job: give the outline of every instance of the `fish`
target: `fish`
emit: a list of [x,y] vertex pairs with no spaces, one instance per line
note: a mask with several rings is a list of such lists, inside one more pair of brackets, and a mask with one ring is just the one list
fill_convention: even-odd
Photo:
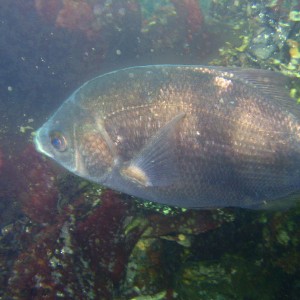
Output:
[[204,209],[227,207],[253,208],[260,207],[277,200],[281,201],[300,190],[300,109],[296,101],[290,98],[287,87],[288,79],[278,72],[258,69],[193,65],[151,65],[125,68],[101,75],[86,82],[74,92],[36,133],[35,141],[36,149],[54,160],[72,173],[111,189],[142,199],[177,207]]

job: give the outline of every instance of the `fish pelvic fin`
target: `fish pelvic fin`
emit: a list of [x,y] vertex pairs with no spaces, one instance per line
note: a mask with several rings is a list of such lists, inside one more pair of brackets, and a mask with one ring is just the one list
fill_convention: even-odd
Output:
[[175,147],[176,147],[174,135],[179,123],[184,117],[186,113],[180,113],[163,126],[145,145],[135,158],[132,159],[126,166],[121,169],[121,175],[126,178],[144,187],[157,187],[168,186],[175,183],[179,178],[179,172],[175,157]]

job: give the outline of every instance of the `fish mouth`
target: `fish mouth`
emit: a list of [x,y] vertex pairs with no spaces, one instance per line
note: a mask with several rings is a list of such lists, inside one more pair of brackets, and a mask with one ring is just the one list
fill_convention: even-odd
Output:
[[35,137],[34,138],[34,142],[36,150],[41,153],[46,155],[47,156],[51,158],[55,158],[54,157],[51,153],[47,152],[43,146],[43,141],[45,138],[45,134],[41,134],[41,132],[43,128],[40,128],[36,133]]

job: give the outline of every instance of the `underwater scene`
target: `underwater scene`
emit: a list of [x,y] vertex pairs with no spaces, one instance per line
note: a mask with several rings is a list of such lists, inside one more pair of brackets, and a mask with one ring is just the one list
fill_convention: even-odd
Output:
[[0,298],[4,300],[70,299],[75,300],[160,300],[255,300],[300,299],[300,2],[295,0],[6,0],[0,0]]

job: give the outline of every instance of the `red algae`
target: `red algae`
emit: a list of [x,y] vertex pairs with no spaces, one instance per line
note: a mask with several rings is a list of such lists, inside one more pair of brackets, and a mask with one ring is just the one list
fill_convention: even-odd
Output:
[[137,228],[128,236],[124,235],[124,228],[126,219],[132,212],[130,203],[125,202],[114,192],[106,191],[101,197],[103,203],[90,212],[86,211],[87,215],[83,217],[82,205],[85,201],[84,197],[80,197],[70,206],[54,217],[54,222],[46,226],[37,224],[23,237],[25,247],[14,262],[12,275],[9,280],[9,286],[10,294],[19,299],[55,299],[59,295],[67,299],[86,299],[86,291],[90,293],[90,299],[112,299],[114,288],[124,276],[128,258],[144,228]]
[[83,31],[88,30],[91,25],[91,22],[93,18],[93,11],[89,4],[85,2],[81,1],[80,2],[71,0],[63,0],[63,7],[58,13],[56,20],[56,25],[59,27],[71,29],[77,29]]
[[3,154],[0,148],[0,173],[1,175],[1,170],[3,166],[3,158],[4,160]]
[[[14,262],[12,275],[9,280],[9,287],[11,294],[19,299],[30,299],[34,300],[43,299],[54,299],[58,288],[56,285],[54,280],[51,275],[52,271],[49,259],[52,255],[52,250],[56,248],[54,246],[59,235],[59,226],[52,227],[41,231],[35,238],[35,242],[30,244],[28,248],[22,252]],[[65,276],[64,280],[66,280]]]
[[62,6],[61,0],[46,0],[48,1],[40,0],[35,0],[35,7],[39,14],[43,16],[47,21],[52,22],[50,21],[55,21],[57,15]]
[[[101,0],[96,2],[87,0],[78,1],[72,0],[35,0],[35,7],[39,14],[47,20],[52,22],[59,28],[65,28],[74,31],[83,32],[88,39],[103,39],[103,31],[105,31],[105,39],[111,39],[121,31],[125,31],[125,34],[134,29],[135,32],[138,31],[138,24],[140,24],[140,8],[139,3],[131,1],[109,1]],[[130,28],[130,23],[134,23],[134,28]]]
[[186,212],[175,216],[168,216],[168,217],[157,214],[155,214],[149,217],[149,221],[151,228],[151,235],[158,237],[167,235],[173,232],[180,233],[184,233],[189,232],[189,234],[199,234],[215,229],[221,225],[223,221],[221,220],[217,221],[215,218],[214,213],[210,211],[196,211],[190,210]]
[[[140,47],[143,48],[148,39],[152,40],[157,38],[157,34],[167,35],[168,44],[175,46],[177,40],[183,37],[186,43],[197,43],[196,37],[202,39],[201,32],[204,20],[199,4],[197,0],[170,0],[176,12],[176,18],[172,17],[173,13],[168,16],[167,10],[165,13],[165,19],[161,23],[159,19],[153,21],[148,29],[142,28],[142,25],[145,21],[146,16],[142,14],[141,8],[142,4],[137,1],[124,0],[100,0],[96,1],[88,0],[77,1],[73,0],[35,0],[35,7],[41,17],[52,23],[58,28],[64,28],[74,32],[81,32],[90,40],[102,42],[103,48],[108,49],[111,43],[116,43],[117,40],[127,40],[126,47],[133,47],[129,44],[135,44],[138,37],[140,45],[136,45],[132,48]],[[179,27],[174,30],[174,19]],[[155,34],[156,38],[150,35]]]
[[55,178],[57,174],[50,165],[50,160],[44,160],[35,150],[31,144],[30,146],[25,149],[18,159],[19,177],[20,184],[19,195],[22,212],[32,220],[36,222],[49,223],[53,222],[53,218],[57,213],[58,189],[55,183]]
[[124,233],[125,224],[127,217],[132,216],[132,211],[130,202],[125,202],[115,193],[111,191],[107,191],[101,196],[102,204],[93,213],[84,220],[77,223],[77,227],[75,233],[79,243],[87,256],[91,262],[92,269],[96,275],[94,284],[97,297],[108,297],[109,295],[111,286],[119,283],[124,276],[129,256],[144,228],[140,227],[131,232],[130,237],[126,236]]
[[[176,233],[196,234],[210,230],[219,226],[221,222],[215,221],[211,212],[187,212],[171,216],[167,216],[151,211],[138,210],[133,201],[124,201],[121,195],[109,190],[103,191],[101,195],[94,195],[89,192],[77,195],[73,201],[59,211],[53,210],[54,202],[38,191],[37,187],[47,190],[45,183],[50,174],[49,167],[32,154],[30,146],[24,153],[28,160],[28,165],[23,165],[21,170],[29,174],[28,179],[34,189],[29,189],[29,201],[26,205],[22,202],[23,211],[29,218],[38,223],[32,223],[22,235],[20,251],[13,264],[8,286],[9,294],[17,299],[31,300],[64,298],[65,299],[113,299],[116,292],[121,287],[120,283],[125,279],[126,271],[131,254],[137,243],[146,233],[162,242],[161,237],[172,236]],[[144,253],[156,267],[151,269],[151,278],[159,277],[164,263],[162,257],[163,245],[160,241],[160,247],[151,249]],[[50,196],[58,200],[57,187],[50,183]],[[90,202],[95,202],[96,198],[101,199],[99,204],[94,207]],[[43,201],[48,208],[43,210],[38,201]],[[30,167],[39,171],[31,173]],[[166,288],[170,288],[167,283],[162,283]],[[38,196],[32,201],[32,195]],[[47,209],[52,205],[52,211]],[[35,163],[33,158],[38,159]]]
[[171,0],[179,17],[184,20],[185,20],[188,32],[191,38],[193,35],[198,33],[203,23],[203,17],[197,0]]

